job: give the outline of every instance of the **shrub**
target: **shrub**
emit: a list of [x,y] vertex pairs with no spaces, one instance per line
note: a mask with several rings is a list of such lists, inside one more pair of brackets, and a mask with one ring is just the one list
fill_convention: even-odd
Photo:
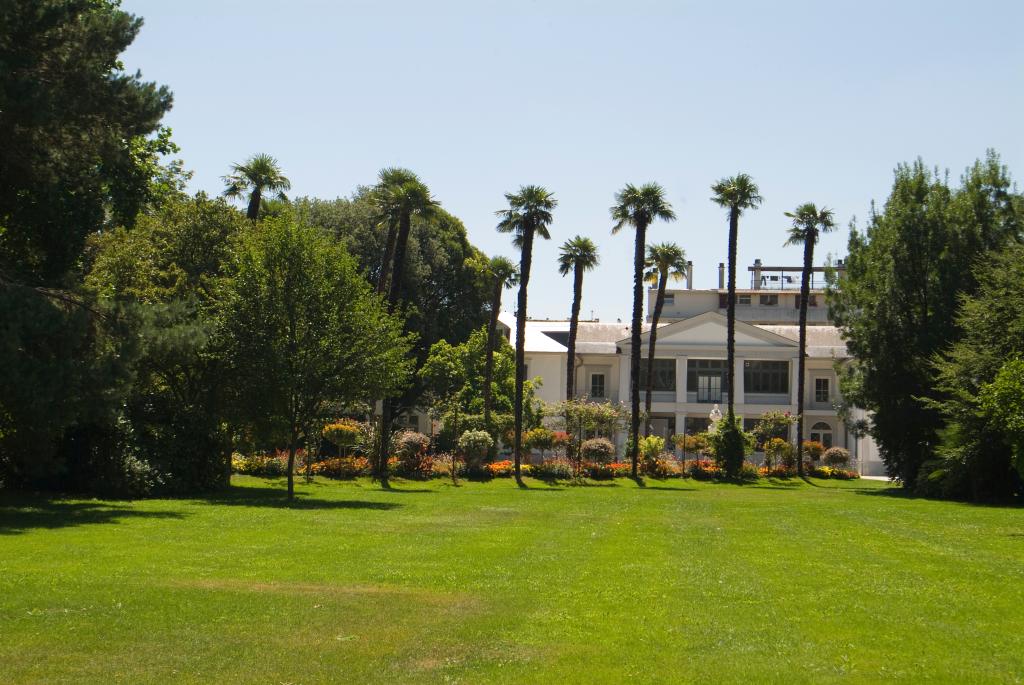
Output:
[[719,422],[717,430],[708,434],[713,454],[720,468],[728,477],[739,478],[744,458],[753,451],[755,441],[752,435],[743,431],[741,419],[734,417],[732,421],[727,418]]
[[606,463],[611,462],[615,455],[615,446],[611,441],[605,438],[593,438],[583,442],[581,446],[581,456],[587,461],[599,463]]
[[486,469],[491,477],[510,477],[514,475],[514,464],[512,460],[506,460],[497,461],[486,465]]
[[328,424],[323,429],[322,434],[323,438],[337,447],[339,451],[339,456],[346,456],[347,450],[355,446],[358,442],[363,432],[363,426],[358,422],[352,419],[342,419]]
[[[246,456],[236,453],[232,455],[232,468],[234,472],[239,474],[263,477],[279,477],[287,474],[287,453],[277,452],[273,454],[259,454]],[[296,458],[296,467],[300,461]]]
[[764,444],[765,462],[765,466],[770,468],[775,467],[780,467],[786,469],[792,469],[796,467],[796,462],[792,445],[786,440],[777,437],[769,440]]
[[820,459],[825,449],[824,445],[821,442],[809,440],[805,440],[802,444],[802,450],[803,454],[809,457],[812,461],[816,461]]
[[860,477],[857,472],[829,466],[811,467],[809,473],[811,476],[824,479],[848,480],[857,479]]
[[677,448],[681,450],[686,454],[688,453],[697,456],[708,457],[711,453],[707,433],[699,433],[691,435],[683,434],[675,434],[672,439]]
[[753,463],[744,461],[738,474],[739,480],[746,482],[752,482],[758,480],[761,475],[759,468],[755,465]]
[[570,444],[571,440],[569,434],[565,431],[554,431],[552,435],[552,449],[564,449]]
[[719,477],[722,472],[719,466],[715,461],[707,460],[695,460],[691,462],[688,462],[685,470],[687,475],[697,480],[711,480]]
[[846,449],[839,447],[831,447],[824,451],[822,455],[822,459],[828,466],[844,466],[850,462],[850,454]]
[[527,448],[540,450],[543,459],[545,451],[552,449],[554,446],[554,432],[548,428],[542,427],[538,427],[526,432],[523,437],[523,443]]
[[430,441],[427,435],[413,431],[402,431],[395,437],[395,452],[398,458],[397,471],[401,475],[412,478],[422,478],[429,477],[432,472],[431,458],[426,454]]
[[639,442],[639,452],[642,459],[653,459],[663,452],[665,447],[665,440],[659,436],[653,435],[641,438]]
[[670,453],[664,452],[653,458],[645,458],[643,462],[643,473],[653,478],[662,479],[681,476],[684,473],[682,468]]
[[333,479],[352,479],[369,473],[369,460],[364,457],[336,457],[323,460],[312,464],[310,468],[313,474]]
[[531,465],[530,471],[530,475],[538,479],[551,481],[560,480],[568,480],[574,478],[574,472],[572,467],[567,461],[559,459],[546,460],[538,464]]
[[790,478],[796,475],[795,466],[788,466],[775,464],[775,465],[762,467],[759,471],[761,476],[769,478]]
[[631,464],[628,462],[613,462],[609,463],[585,463],[583,469],[583,473],[587,476],[595,480],[610,480],[616,478],[630,477],[631,471]]
[[487,431],[479,430],[469,430],[462,433],[458,441],[458,447],[466,456],[468,465],[472,468],[478,467],[483,459],[489,452],[494,443],[493,439]]

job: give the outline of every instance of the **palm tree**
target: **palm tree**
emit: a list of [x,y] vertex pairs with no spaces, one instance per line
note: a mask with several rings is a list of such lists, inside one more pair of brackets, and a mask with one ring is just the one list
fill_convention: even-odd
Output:
[[655,183],[649,183],[638,187],[628,183],[615,197],[616,204],[610,208],[611,217],[616,223],[612,229],[613,235],[627,225],[633,226],[635,231],[633,310],[631,329],[631,397],[630,452],[633,478],[638,478],[639,432],[640,417],[639,386],[643,300],[643,282],[647,228],[656,219],[671,221],[676,218],[671,206],[666,200],[664,188]]
[[223,195],[230,198],[242,198],[248,193],[247,219],[256,222],[264,195],[275,194],[279,199],[286,200],[284,191],[290,190],[291,186],[289,179],[282,175],[277,159],[267,154],[257,154],[248,159],[244,164],[233,164],[231,168],[232,173],[222,178],[226,185]]
[[658,288],[650,333],[645,394],[645,414],[646,418],[644,434],[649,436],[654,377],[654,365],[657,334],[657,329],[663,307],[667,281],[686,278],[686,256],[684,250],[675,243],[667,242],[648,246],[647,250],[645,279],[652,284],[656,284]]
[[[429,189],[416,174],[406,169],[396,168],[385,168],[379,172],[379,180],[372,190],[373,198],[382,219],[389,227],[387,250],[382,263],[382,273],[377,287],[382,292],[390,269],[390,286],[387,290],[387,301],[389,308],[393,310],[398,300],[404,273],[406,251],[413,215],[429,218],[440,205],[432,196]],[[380,442],[375,473],[383,484],[387,484],[387,471],[388,449],[392,417],[392,398],[382,398]]]
[[577,235],[563,244],[560,249],[559,264],[559,272],[563,277],[572,272],[574,276],[573,295],[568,343],[566,396],[566,400],[572,400],[574,396],[575,372],[575,352],[584,272],[594,269],[599,263],[597,247],[591,239]]
[[[382,261],[382,272],[377,285],[381,292],[386,291],[389,304],[393,306],[397,301],[403,278],[405,257],[413,215],[429,218],[440,205],[432,196],[428,187],[410,170],[399,168],[384,168],[379,173],[379,180],[372,190],[375,203],[384,223],[388,226],[385,255]],[[385,288],[390,270],[390,288]]]
[[804,419],[805,368],[806,344],[806,322],[814,248],[820,234],[830,232],[835,229],[834,213],[828,208],[818,209],[814,203],[804,203],[791,212],[785,212],[786,216],[793,219],[786,245],[803,245],[804,250],[800,297],[799,330],[798,384],[797,393],[797,424],[796,447],[798,475],[803,475],[803,462],[801,453]]
[[518,192],[504,194],[510,208],[496,211],[499,221],[497,228],[498,232],[514,234],[513,244],[521,250],[521,260],[519,272],[519,287],[517,312],[514,423],[514,468],[517,482],[521,483],[521,466],[523,403],[523,390],[525,378],[525,332],[527,308],[527,292],[531,268],[533,243],[535,234],[550,240],[548,227],[552,220],[552,212],[558,203],[551,192],[540,186],[529,185],[520,187]]
[[727,209],[729,214],[727,327],[727,362],[728,426],[734,421],[735,351],[735,309],[736,267],[739,218],[745,209],[756,209],[763,201],[758,188],[749,175],[741,173],[733,177],[725,178],[715,183],[711,187],[713,194],[712,201]]
[[514,285],[518,282],[518,269],[514,262],[503,256],[495,256],[486,261],[485,274],[490,279],[492,291],[490,319],[488,326],[485,362],[484,385],[484,424],[487,432],[493,432],[491,422],[492,394],[492,385],[497,326],[503,290]]

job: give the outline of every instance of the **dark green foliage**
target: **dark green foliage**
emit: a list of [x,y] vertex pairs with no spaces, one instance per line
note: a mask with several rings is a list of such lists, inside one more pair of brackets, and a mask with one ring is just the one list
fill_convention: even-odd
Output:
[[[407,356],[412,340],[403,334],[400,320],[388,313],[382,300],[375,295],[342,245],[320,229],[303,226],[290,217],[268,219],[245,231],[233,254],[229,276],[219,304],[218,344],[223,352],[240,419],[258,435],[287,446],[291,461],[301,442],[320,434],[329,413],[365,404],[403,388],[412,370]],[[289,495],[294,489],[289,472]]]
[[[468,242],[465,229],[460,220],[437,207],[428,218],[413,215],[398,298],[406,317],[406,329],[417,335],[414,352],[419,367],[425,361],[433,344],[441,340],[457,344],[467,340],[470,334],[487,321],[490,290],[487,283],[473,267],[472,260],[481,258],[481,253]],[[361,189],[350,199],[324,200],[302,198],[293,203],[297,216],[311,225],[321,227],[336,236],[356,260],[367,280],[375,285],[379,281],[387,234],[379,225],[381,219],[369,189]],[[395,409],[419,404],[424,387],[415,381],[400,399]]]
[[745,456],[753,452],[755,441],[754,435],[742,431],[742,419],[727,417],[718,422],[717,430],[708,433],[709,442],[716,461],[725,477],[731,479],[741,479]]
[[122,335],[124,329],[111,312],[45,297],[32,288],[0,286],[0,419],[0,480],[12,486],[77,487],[73,471],[75,457],[92,451],[92,441],[112,432],[131,378],[131,360],[137,355],[133,339]]
[[975,261],[990,251],[1022,236],[1022,199],[1013,193],[1009,175],[993,152],[967,170],[959,188],[951,189],[945,179],[928,170],[921,161],[896,168],[892,192],[881,212],[873,211],[865,231],[851,231],[845,277],[828,295],[832,317],[843,332],[855,362],[844,367],[840,382],[845,399],[874,413],[870,433],[877,442],[890,475],[910,486],[917,482],[920,465],[934,457],[944,417],[933,401],[942,399],[944,391],[934,377],[933,356],[961,337],[965,328],[954,323],[960,297],[976,292]]
[[[454,450],[459,436],[466,430],[487,430],[483,415],[484,401],[483,386],[486,369],[486,327],[473,332],[467,341],[456,346],[442,340],[434,344],[426,361],[418,373],[424,401],[443,424],[437,440],[438,448],[447,451]],[[514,352],[507,340],[499,338],[493,357],[493,369],[491,386],[492,418],[492,437],[497,442],[511,431],[515,389]],[[525,386],[524,420],[526,429],[538,426],[542,415],[540,403],[534,397],[533,381],[526,381]]]
[[941,399],[928,403],[946,422],[937,459],[926,462],[915,484],[922,494],[975,499],[1005,498],[1020,489],[1020,477],[1013,464],[1021,437],[1019,423],[1012,418],[1019,400],[1013,381],[1014,360],[1024,355],[1024,246],[1015,244],[1003,250],[990,253],[979,263],[973,275],[979,286],[975,295],[962,298],[956,324],[963,335],[934,363]]
[[161,119],[172,103],[169,91],[124,72],[117,58],[137,36],[142,22],[107,0],[8,0],[0,5],[0,260],[0,277],[33,284],[64,285],[68,271],[74,268],[87,236],[109,222],[130,223],[157,190],[152,184],[156,155],[174,150],[165,134],[149,144],[143,139],[157,131]]
[[100,297],[120,303],[122,314],[131,317],[134,333],[141,346],[134,368],[134,383],[124,405],[141,455],[164,475],[163,489],[173,492],[186,492],[227,485],[232,438],[225,409],[229,399],[225,360],[212,339],[216,324],[218,287],[228,268],[232,245],[246,225],[240,214],[222,201],[198,197],[169,200],[159,212],[141,217],[132,231],[117,229],[95,237],[90,244],[86,286]]

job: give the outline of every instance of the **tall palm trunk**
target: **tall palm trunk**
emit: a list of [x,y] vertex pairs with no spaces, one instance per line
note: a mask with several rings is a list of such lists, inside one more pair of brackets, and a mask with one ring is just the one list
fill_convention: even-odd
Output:
[[652,326],[650,331],[648,356],[647,375],[645,393],[645,436],[650,435],[652,398],[654,383],[654,365],[658,322],[662,312],[667,280],[666,275],[662,274],[659,280],[656,302],[652,318]]
[[636,225],[636,237],[634,263],[633,312],[631,326],[631,392],[630,453],[632,478],[638,478],[638,471],[640,415],[639,381],[641,350],[641,334],[643,299],[643,275],[647,225],[641,222]]
[[392,221],[388,221],[388,231],[386,237],[384,258],[383,258],[377,284],[377,292],[382,295],[388,292],[388,278],[390,273],[396,245],[397,233],[397,227]]
[[[393,311],[398,300],[404,273],[404,263],[407,244],[411,226],[411,216],[409,212],[402,212],[399,218],[399,225],[395,243],[391,281],[387,299],[389,311]],[[386,485],[388,478],[387,465],[389,454],[390,435],[393,409],[391,398],[384,397],[382,401],[380,436],[380,442],[377,463],[376,475],[382,484]]]
[[736,271],[739,211],[735,208],[730,211],[729,221],[728,264],[727,326],[727,382],[728,404],[728,419],[730,423],[734,420],[735,386],[735,333]]
[[404,274],[404,262],[406,255],[408,239],[411,231],[411,214],[407,211],[403,211],[399,219],[399,225],[395,241],[392,273],[390,287],[388,293],[388,301],[392,309],[398,300]]
[[813,258],[814,240],[815,236],[809,232],[805,238],[804,257],[800,295],[799,328],[798,386],[797,391],[797,423],[796,448],[798,475],[803,476],[802,446],[804,423],[805,385],[806,331],[807,313]]
[[[492,385],[494,361],[494,354],[496,343],[496,334],[500,304],[505,281],[501,278],[496,278],[492,294],[490,320],[488,326],[485,359],[484,386],[483,390],[484,414],[484,424],[487,431],[493,434],[493,427],[491,421],[492,395]],[[489,456],[494,456],[497,442],[496,439],[489,450]]]
[[532,246],[534,238],[534,228],[530,225],[524,230],[521,254],[520,279],[517,311],[515,387],[514,410],[514,470],[517,483],[521,483],[521,462],[523,415],[523,401],[525,374],[525,332],[527,308],[527,291],[532,260]]
[[255,221],[258,219],[258,215],[261,204],[261,190],[258,188],[254,188],[251,194],[247,208],[247,218],[251,221]]
[[567,354],[566,399],[571,401],[574,397],[575,391],[576,361],[576,342],[582,293],[583,275],[583,268],[578,262],[574,269],[574,279],[573,296]]

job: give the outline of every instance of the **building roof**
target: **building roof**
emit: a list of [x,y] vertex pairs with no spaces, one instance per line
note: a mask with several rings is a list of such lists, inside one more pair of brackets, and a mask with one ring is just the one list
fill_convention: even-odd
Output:
[[[837,327],[828,325],[809,325],[806,327],[807,333],[807,355],[810,357],[829,358],[833,357],[844,358],[848,356],[846,345],[842,338],[840,331]],[[799,341],[799,325],[759,325],[760,328],[795,341]]]
[[[579,321],[576,348],[578,354],[616,354],[618,343],[625,341],[631,336],[629,323],[608,323],[592,321]],[[566,320],[527,320],[525,350],[529,353],[567,353],[566,345],[570,322]],[[807,325],[807,355],[813,358],[843,358],[848,356],[846,346],[837,327],[825,325]],[[799,341],[799,325],[762,325],[744,324],[793,341]],[[516,322],[514,316],[506,312],[500,312],[499,321],[510,329],[510,338],[514,344]],[[659,331],[666,327],[682,323],[676,322],[659,323]],[[645,333],[650,330],[650,323],[644,323],[641,330]]]

